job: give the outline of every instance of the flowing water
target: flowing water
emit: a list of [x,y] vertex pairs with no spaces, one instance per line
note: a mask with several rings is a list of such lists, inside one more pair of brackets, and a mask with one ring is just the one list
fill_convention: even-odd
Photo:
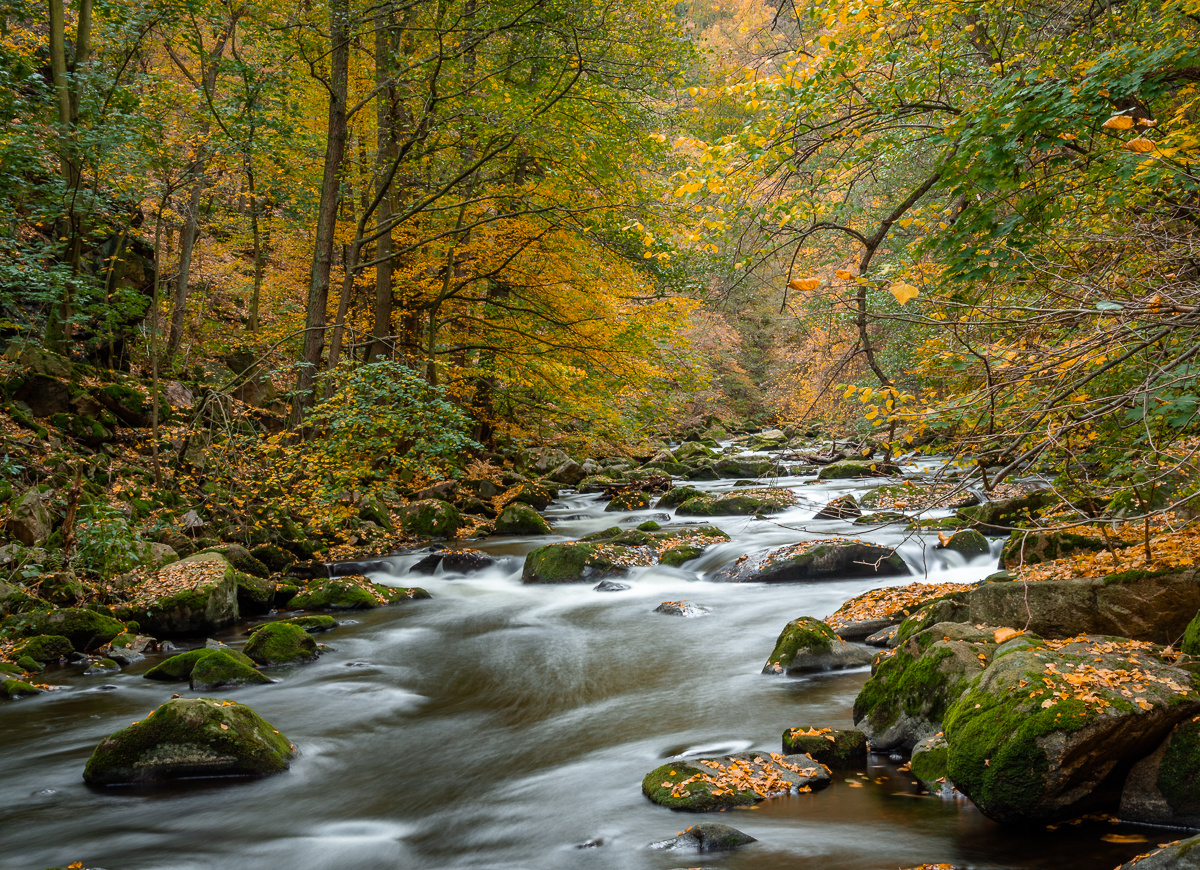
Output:
[[[800,615],[828,616],[849,597],[882,584],[871,579],[773,586],[713,583],[704,577],[743,554],[810,538],[847,533],[897,546],[917,574],[931,581],[974,581],[995,570],[995,557],[966,562],[892,526],[874,530],[810,517],[831,498],[875,485],[861,480],[825,484],[797,476],[777,481],[802,495],[798,507],[770,521],[722,517],[715,522],[734,538],[681,569],[643,568],[625,579],[629,591],[597,593],[591,585],[525,586],[519,581],[522,556],[548,539],[494,538],[479,547],[509,558],[477,575],[407,575],[416,555],[371,564],[377,582],[427,587],[434,599],[355,615],[319,639],[336,648],[316,663],[274,670],[277,684],[215,693],[251,705],[299,747],[300,755],[286,774],[255,781],[198,780],[155,789],[89,789],[80,778],[85,761],[101,738],[162,704],[179,686],[141,679],[152,660],[116,675],[84,678],[72,667],[48,675],[62,690],[0,707],[0,868],[31,870],[77,862],[107,870],[373,868],[671,868],[679,866],[888,870],[934,861],[974,868],[1109,868],[1180,833],[1095,822],[1048,831],[1011,833],[983,818],[967,801],[924,795],[895,759],[874,755],[868,769],[838,774],[828,790],[766,801],[756,808],[705,816],[676,813],[649,803],[639,792],[643,775],[672,757],[758,749],[777,752],[786,727],[852,727],[850,710],[867,669],[800,678],[766,677],[759,672],[785,622]],[[567,493],[547,510],[560,541],[618,524],[630,526],[671,512],[605,513],[597,496]],[[645,848],[702,819],[730,823],[761,841],[739,852],[695,856]],[[707,616],[685,619],[652,612],[661,601],[681,598],[707,608]],[[232,631],[220,639],[237,646],[245,636]],[[728,490],[729,481],[701,486]]]

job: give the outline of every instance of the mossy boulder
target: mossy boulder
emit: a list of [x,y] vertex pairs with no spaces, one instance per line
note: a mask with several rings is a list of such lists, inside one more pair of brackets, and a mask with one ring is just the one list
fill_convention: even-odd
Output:
[[861,510],[858,503],[853,495],[847,495],[832,500],[813,516],[814,520],[838,520],[853,519],[861,516]]
[[759,556],[752,556],[721,570],[714,579],[736,582],[795,582],[858,577],[901,576],[910,573],[907,565],[894,549],[862,541],[843,539],[828,539],[804,542],[776,549]]
[[522,583],[533,584],[587,582],[604,577],[623,574],[629,567],[651,565],[655,560],[654,551],[647,547],[638,547],[606,542],[563,542],[549,545],[535,549],[526,557],[522,574]]
[[979,504],[979,498],[973,491],[963,489],[961,485],[950,481],[924,481],[904,480],[898,483],[879,485],[861,496],[860,505],[866,509],[893,511],[923,511],[935,508],[948,508],[955,509]]
[[557,493],[557,487],[552,484],[543,481],[527,480],[520,483],[516,488],[515,502],[529,505],[540,511],[546,509]]
[[946,713],[944,733],[949,744],[948,777],[987,817],[1002,823],[1040,823],[1091,809],[1104,795],[1098,788],[1116,771],[1127,768],[1164,740],[1176,725],[1200,713],[1200,695],[1191,687],[1191,674],[1166,664],[1159,654],[1163,648],[1119,638],[1094,636],[1049,645],[1023,636],[1003,643],[981,678],[957,699]]
[[898,473],[898,469],[889,463],[869,461],[843,460],[822,466],[817,476],[817,480],[834,480],[888,476]]
[[800,674],[845,669],[869,664],[874,656],[870,651],[845,642],[826,624],[812,617],[800,617],[788,623],[777,640],[775,647],[761,671],[765,674]]
[[45,690],[21,680],[13,678],[4,679],[0,677],[0,697],[9,700],[15,700],[21,697],[29,696],[39,694]]
[[9,617],[3,621],[3,626],[12,630],[17,636],[28,637],[39,635],[51,635],[67,639],[75,650],[86,652],[99,648],[124,631],[124,625],[116,619],[89,609],[79,608],[63,608],[58,610],[33,612]]
[[990,546],[983,534],[973,529],[969,529],[955,532],[942,547],[947,550],[958,553],[968,560],[981,556],[986,556],[990,554]]
[[287,769],[295,753],[288,740],[250,708],[234,702],[207,698],[170,700],[144,719],[118,731],[101,741],[87,762],[83,776],[90,785],[132,784],[198,777],[260,776],[282,772]]
[[912,752],[910,762],[910,772],[931,792],[941,792],[949,782],[947,778],[948,769],[949,745],[942,734],[936,734],[917,743]]
[[146,587],[153,590],[165,588],[178,590],[165,593],[150,592],[129,609],[128,617],[138,621],[141,631],[160,638],[206,636],[232,625],[239,618],[238,585],[241,575],[222,554],[210,551],[202,551],[159,569],[152,584]]
[[236,577],[238,609],[241,616],[265,614],[272,609],[277,589],[277,583],[273,580],[238,571]]
[[873,589],[847,600],[840,608],[825,621],[842,638],[848,640],[863,640],[880,631],[898,625],[922,606],[947,594],[947,584],[924,583],[913,583],[902,586],[890,586]]
[[726,851],[744,846],[757,841],[755,838],[730,826],[716,823],[702,823],[685,829],[673,838],[651,844],[648,848],[658,851],[688,851],[705,852]]
[[991,633],[956,623],[940,623],[918,634],[888,653],[881,653],[868,680],[855,700],[852,714],[855,727],[864,732],[875,750],[912,749],[917,743],[942,731],[945,713],[980,676],[997,648]]
[[652,543],[658,550],[660,564],[676,567],[680,567],[689,561],[698,558],[708,547],[731,540],[729,535],[715,526],[697,526],[673,531],[652,534]]
[[[215,651],[207,648],[198,648],[173,655],[149,669],[143,676],[147,679],[163,681],[183,681],[188,679],[198,660]],[[254,664],[247,659],[248,664]]]
[[952,592],[930,600],[924,603],[900,623],[897,629],[896,645],[940,623],[958,623],[969,624],[971,620],[967,592]]
[[310,634],[302,627],[284,622],[275,622],[260,627],[251,636],[244,649],[245,654],[256,663],[263,666],[270,666],[313,661],[319,656],[317,644]]
[[609,512],[624,512],[642,510],[650,507],[651,497],[649,493],[639,490],[628,490],[614,495],[605,508]]
[[37,661],[27,656],[18,656],[15,661],[16,666],[24,673],[40,673],[45,670],[45,666]]
[[453,505],[439,499],[422,499],[400,507],[396,510],[403,531],[424,538],[451,538],[463,527],[462,515]]
[[695,498],[703,498],[706,494],[697,488],[689,486],[677,486],[666,491],[659,499],[655,505],[656,508],[665,508],[676,507],[689,500]]
[[65,637],[54,635],[39,635],[16,648],[14,655],[18,660],[27,657],[38,663],[49,663],[56,662],[71,655],[75,650],[71,642]]
[[804,754],[821,763],[833,767],[865,766],[868,753],[868,742],[865,733],[856,730],[808,727],[789,729],[783,732],[782,747],[784,755]]
[[764,488],[760,489],[750,489],[734,494],[711,494],[691,498],[679,505],[676,515],[683,516],[743,516],[766,515],[779,513],[787,509],[797,501],[797,496],[790,490],[778,488]]
[[270,577],[271,570],[267,565],[254,556],[250,550],[238,544],[225,544],[219,547],[212,548],[209,552],[216,552],[225,557],[235,569],[245,574],[260,578]]
[[747,752],[721,757],[680,760],[665,764],[647,774],[642,783],[643,794],[651,801],[671,809],[695,812],[717,811],[740,806],[751,806],[762,800],[791,792],[816,790],[829,784],[831,777],[826,769],[807,755],[784,755],[780,753]]
[[292,625],[298,626],[310,634],[323,632],[337,628],[339,624],[333,617],[326,615],[309,615],[305,616],[291,618],[284,621]]
[[1120,866],[1116,870],[1200,870],[1200,834],[1187,839],[1178,840],[1161,846],[1157,849],[1139,856]]
[[1119,813],[1121,820],[1179,827],[1200,828],[1200,717],[1194,717],[1178,724],[1152,754],[1138,762],[1128,774],[1122,792]]
[[718,460],[714,466],[715,471],[722,478],[731,479],[748,478],[755,479],[770,475],[775,470],[775,463],[767,459],[759,459],[747,457],[743,458],[728,457]]
[[190,688],[195,691],[210,691],[220,688],[230,688],[247,685],[266,684],[271,681],[246,660],[246,656],[227,649],[206,650],[210,654],[198,658],[189,676]]
[[279,546],[272,544],[264,544],[253,548],[250,552],[253,557],[268,568],[270,572],[284,572],[290,564],[296,561],[296,556]]
[[298,592],[286,605],[292,609],[356,610],[371,609],[404,601],[427,599],[431,597],[427,591],[416,587],[391,587],[373,583],[363,576],[350,575],[341,577],[312,580],[303,591]]
[[533,535],[547,535],[552,534],[552,530],[548,522],[532,506],[519,502],[514,502],[505,507],[494,522],[496,534]]
[[[1000,557],[1001,566],[1010,570],[1025,565],[1031,565],[1053,560],[1076,552],[1095,552],[1105,549],[1104,538],[1062,531],[1058,532],[1039,532],[1013,531],[1005,544]],[[1116,541],[1114,545],[1123,547],[1128,545],[1123,541]]]

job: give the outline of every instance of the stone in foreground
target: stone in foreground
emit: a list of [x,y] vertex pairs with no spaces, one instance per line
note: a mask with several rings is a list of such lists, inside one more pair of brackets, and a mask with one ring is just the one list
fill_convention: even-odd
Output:
[[761,672],[765,674],[801,674],[846,669],[870,664],[874,655],[866,649],[845,642],[826,624],[812,617],[800,617],[788,623],[777,640],[775,647]]
[[663,765],[647,774],[642,783],[643,794],[652,801],[671,809],[695,812],[721,810],[738,806],[749,806],[768,798],[794,792],[806,792],[825,787],[832,780],[828,770],[808,756],[801,754],[786,756],[780,753],[746,752],[723,757],[680,760]]
[[731,850],[757,841],[757,839],[729,826],[717,823],[702,823],[689,827],[673,838],[650,844],[649,849],[664,851],[692,851],[707,852]]
[[232,701],[200,698],[171,700],[144,719],[114,733],[100,743],[87,763],[83,778],[91,785],[135,784],[201,777],[257,777],[280,772],[287,769],[295,753],[288,740],[250,708]]
[[1169,843],[1151,852],[1139,856],[1120,866],[1117,870],[1200,870],[1200,835]]

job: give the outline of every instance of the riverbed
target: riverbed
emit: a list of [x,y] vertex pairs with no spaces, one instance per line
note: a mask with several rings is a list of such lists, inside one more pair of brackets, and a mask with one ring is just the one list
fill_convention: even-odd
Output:
[[[567,492],[545,512],[556,528],[554,538],[494,538],[471,545],[506,558],[497,566],[473,575],[409,575],[419,553],[372,564],[376,582],[427,588],[434,599],[344,616],[342,626],[317,638],[335,648],[315,663],[271,670],[275,684],[214,693],[250,705],[296,744],[300,754],[287,773],[258,781],[204,780],[157,788],[88,789],[80,779],[85,761],[101,739],[165,702],[180,686],[143,680],[155,658],[114,675],[84,678],[76,667],[52,671],[44,678],[59,691],[0,707],[0,868],[34,870],[76,862],[104,870],[374,868],[711,868],[893,870],[933,861],[968,868],[1108,869],[1181,833],[1099,821],[1015,834],[984,819],[967,800],[925,794],[893,757],[877,756],[861,771],[836,771],[833,786],[821,792],[771,799],[754,808],[704,816],[677,813],[649,803],[640,793],[641,777],[668,758],[748,750],[779,751],[783,730],[793,727],[852,727],[851,707],[868,669],[788,679],[759,673],[786,621],[802,615],[827,617],[847,599],[872,587],[913,582],[972,582],[996,570],[996,554],[972,561],[933,548],[937,536],[810,519],[832,497],[864,491],[880,481],[821,482],[802,476],[768,481],[795,489],[802,499],[791,511],[770,519],[720,518],[716,521],[733,539],[681,568],[634,569],[623,592],[595,592],[591,584],[528,587],[519,581],[522,558],[531,548],[619,524],[675,523],[670,509],[607,514],[598,496]],[[706,578],[739,556],[795,541],[847,534],[899,547],[915,577],[780,585],[718,583]],[[645,848],[701,820],[721,820],[760,840],[739,852],[698,856]],[[708,610],[691,620],[653,612],[660,601],[684,599]],[[244,625],[218,638],[235,647],[244,642]],[[734,487],[723,481],[699,485],[713,491]]]

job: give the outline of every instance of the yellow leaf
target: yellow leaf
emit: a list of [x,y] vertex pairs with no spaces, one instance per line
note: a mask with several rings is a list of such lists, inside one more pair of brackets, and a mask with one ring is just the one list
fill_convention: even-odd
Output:
[[1135,123],[1133,118],[1127,115],[1120,114],[1111,117],[1102,124],[1102,128],[1114,130],[1128,130],[1133,128]]
[[903,305],[919,295],[919,290],[913,285],[901,282],[897,282],[890,285],[889,290],[896,299],[899,304]]
[[1001,644],[1012,638],[1022,634],[1024,632],[1010,628],[1000,628],[993,631],[994,639],[997,644]]
[[1124,148],[1129,151],[1136,153],[1147,153],[1155,150],[1156,146],[1152,141],[1143,137],[1130,140],[1124,144]]
[[792,289],[798,291],[809,291],[817,289],[820,285],[820,280],[816,278],[795,278],[788,281],[788,286]]
[[854,275],[850,270],[843,269],[839,269],[834,272],[836,277],[842,280],[849,280],[853,279]]

